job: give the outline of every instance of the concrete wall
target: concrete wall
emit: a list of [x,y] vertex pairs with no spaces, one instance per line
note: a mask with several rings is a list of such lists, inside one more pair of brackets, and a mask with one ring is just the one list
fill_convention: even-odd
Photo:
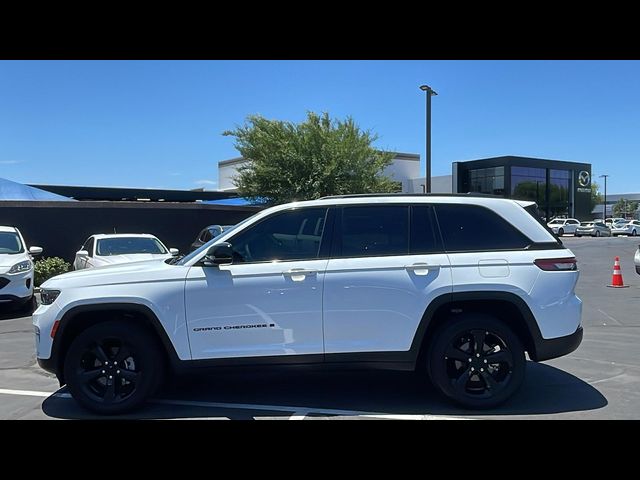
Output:
[[237,207],[199,204],[122,202],[100,202],[96,201],[76,202],[0,201],[0,225],[16,226],[20,229],[28,246],[36,245],[44,248],[43,256],[48,257],[58,256],[72,262],[76,252],[90,235],[100,233],[113,233],[115,228],[118,233],[148,233],[156,235],[168,248],[175,247],[180,249],[181,253],[188,253],[190,245],[195,239],[200,230],[210,224],[235,224],[260,210],[255,207]]

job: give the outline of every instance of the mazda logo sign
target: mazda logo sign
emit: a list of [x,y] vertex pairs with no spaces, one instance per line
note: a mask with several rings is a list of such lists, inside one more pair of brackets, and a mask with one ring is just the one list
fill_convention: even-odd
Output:
[[578,177],[578,181],[579,185],[583,187],[587,187],[590,186],[590,173],[586,171],[580,171]]

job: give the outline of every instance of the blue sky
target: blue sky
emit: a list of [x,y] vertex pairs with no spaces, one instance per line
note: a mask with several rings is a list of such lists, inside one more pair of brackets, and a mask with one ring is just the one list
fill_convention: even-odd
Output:
[[153,187],[187,189],[201,186],[215,190],[217,183],[217,161],[237,156],[232,137],[222,137],[221,132],[242,123],[248,114],[260,114],[271,119],[303,121],[306,111],[326,111],[336,118],[351,115],[361,127],[379,134],[378,148],[419,153],[424,159],[425,121],[424,93],[417,87],[426,82],[440,94],[433,99],[433,175],[450,174],[452,161],[503,155],[521,155],[592,163],[593,175],[608,173],[608,193],[640,192],[640,61],[0,61],[0,177],[24,183]]

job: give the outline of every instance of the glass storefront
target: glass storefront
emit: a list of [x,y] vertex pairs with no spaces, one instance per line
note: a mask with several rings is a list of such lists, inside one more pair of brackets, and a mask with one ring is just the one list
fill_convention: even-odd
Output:
[[511,169],[511,198],[516,199],[534,201],[540,206],[546,202],[546,169],[542,168],[512,166]]
[[469,170],[469,191],[504,196],[504,166]]

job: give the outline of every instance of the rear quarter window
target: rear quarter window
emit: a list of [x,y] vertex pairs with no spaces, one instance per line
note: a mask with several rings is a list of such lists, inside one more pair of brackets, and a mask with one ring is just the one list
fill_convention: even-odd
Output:
[[445,250],[449,252],[479,251],[492,250],[522,250],[532,244],[531,240],[506,220],[490,209],[475,205],[443,204],[435,206],[437,219],[443,238]]

